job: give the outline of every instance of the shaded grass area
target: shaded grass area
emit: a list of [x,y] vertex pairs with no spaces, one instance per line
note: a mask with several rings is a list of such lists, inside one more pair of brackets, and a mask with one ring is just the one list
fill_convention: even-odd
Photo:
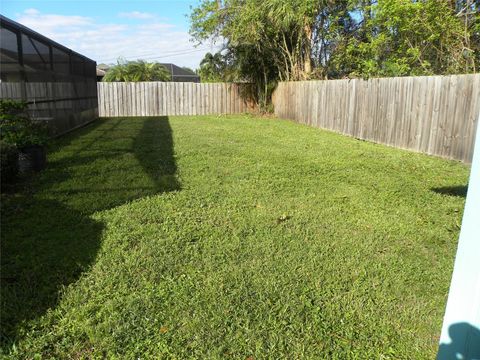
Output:
[[459,163],[389,148],[284,121],[261,119],[246,116],[207,117],[129,118],[102,120],[57,142],[51,152],[49,168],[30,182],[20,185],[17,195],[2,198],[2,344],[4,353],[16,357],[93,358],[98,357],[141,358],[225,358],[426,359],[434,357],[451,274],[464,201],[462,190],[466,185],[469,168]]
[[168,120],[155,118],[128,123],[123,119],[95,123],[73,135],[58,141],[54,145],[47,170],[32,179],[18,185],[17,193],[2,195],[2,318],[2,344],[13,345],[19,336],[23,334],[25,324],[45,314],[46,310],[55,306],[60,292],[69,284],[77,280],[92,264],[100,247],[104,223],[94,219],[91,215],[145,196],[178,189],[179,185],[174,175],[176,169],[173,157],[173,145]]

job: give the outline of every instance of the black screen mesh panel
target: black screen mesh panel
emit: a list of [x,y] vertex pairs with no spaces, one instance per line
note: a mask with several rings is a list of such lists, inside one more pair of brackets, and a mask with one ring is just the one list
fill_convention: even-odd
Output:
[[55,73],[65,74],[69,74],[70,72],[70,57],[68,53],[64,51],[57,47],[53,46],[52,48],[53,60],[53,68]]
[[28,102],[30,115],[39,121],[48,121],[53,134],[63,133],[94,119],[97,115],[96,62],[89,59],[41,35],[26,27],[0,15],[0,38],[1,42],[0,57],[1,62],[0,67],[2,90],[0,97],[11,98]]

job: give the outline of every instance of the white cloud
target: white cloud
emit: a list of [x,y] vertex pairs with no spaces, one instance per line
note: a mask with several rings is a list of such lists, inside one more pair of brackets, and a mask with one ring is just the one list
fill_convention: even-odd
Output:
[[134,19],[151,19],[155,17],[155,15],[150,13],[135,11],[131,12],[123,12],[118,14],[119,17]]
[[42,28],[46,30],[46,31],[50,31],[54,28],[64,27],[81,26],[89,25],[93,23],[93,21],[91,18],[80,16],[69,16],[50,14],[41,14],[38,10],[34,9],[26,9],[17,19],[17,21],[26,26],[34,29],[37,28]]
[[187,31],[180,29],[174,25],[163,22],[156,22],[155,18],[147,19],[140,24],[123,23],[119,21],[115,23],[100,23],[94,18],[78,16],[69,16],[43,13],[35,9],[27,9],[15,19],[20,23],[98,62],[115,63],[120,56],[128,60],[143,59],[169,63],[196,68],[206,52],[217,51],[218,46],[202,46],[195,48]]
[[34,16],[40,13],[39,12],[38,10],[33,8],[29,8],[24,11],[24,14],[32,16]]
[[166,29],[176,28],[175,27],[175,26],[171,24],[165,23],[151,23],[147,24],[144,24],[136,26],[138,30],[146,32],[146,33],[150,33],[158,31],[162,31]]

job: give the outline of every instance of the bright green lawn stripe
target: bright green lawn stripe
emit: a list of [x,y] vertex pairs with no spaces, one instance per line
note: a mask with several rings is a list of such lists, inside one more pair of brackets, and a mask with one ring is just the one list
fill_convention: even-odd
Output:
[[361,141],[285,121],[242,116],[201,116],[160,118],[119,118],[99,121],[55,142],[49,154],[49,167],[28,183],[20,184],[17,194],[2,197],[2,341],[4,353],[17,358],[32,358],[36,354],[45,358],[244,358],[407,359],[434,358],[453,262],[463,206],[468,167],[459,163]]

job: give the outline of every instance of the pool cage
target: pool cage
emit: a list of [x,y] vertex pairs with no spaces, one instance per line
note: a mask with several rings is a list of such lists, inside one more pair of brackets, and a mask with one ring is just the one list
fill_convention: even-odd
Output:
[[61,45],[34,31],[12,20],[0,15],[0,98],[7,99],[23,100],[28,102],[28,112],[33,119],[47,122],[52,134],[61,134],[83,125],[95,119],[98,115],[96,75],[96,62]]

